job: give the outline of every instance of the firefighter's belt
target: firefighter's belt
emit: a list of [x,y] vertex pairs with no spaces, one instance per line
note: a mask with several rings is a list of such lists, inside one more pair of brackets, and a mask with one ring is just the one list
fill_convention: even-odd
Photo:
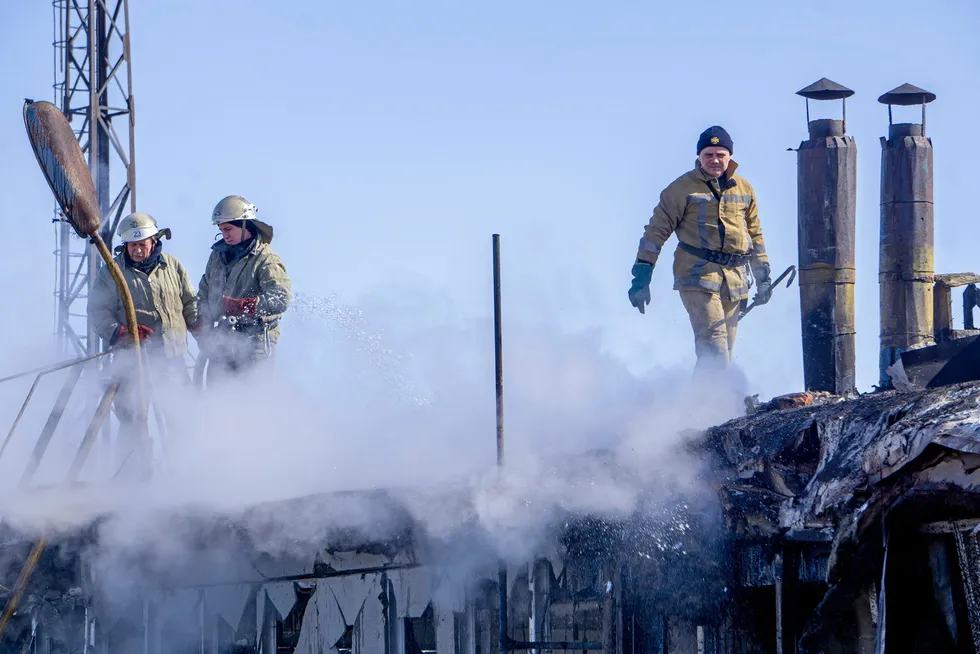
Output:
[[739,268],[748,263],[750,256],[746,254],[728,253],[720,251],[696,247],[683,242],[679,242],[677,247],[697,257],[722,266],[724,267]]

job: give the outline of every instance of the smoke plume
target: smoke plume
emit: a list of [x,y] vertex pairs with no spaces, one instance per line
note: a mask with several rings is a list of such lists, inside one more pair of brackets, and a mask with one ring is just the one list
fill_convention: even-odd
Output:
[[[328,298],[297,296],[283,324],[283,335],[274,365],[212,386],[202,393],[151,369],[155,406],[170,425],[165,433],[155,427],[157,470],[151,479],[113,476],[112,456],[98,449],[85,469],[85,483],[66,488],[52,483],[73,454],[84,425],[78,418],[52,444],[51,486],[8,490],[0,507],[6,524],[26,536],[94,530],[91,553],[107,596],[129,597],[137,585],[172,580],[257,580],[255,561],[235,553],[247,549],[265,558],[309,566],[319,548],[342,535],[383,543],[400,539],[407,524],[426,536],[425,548],[463,572],[475,570],[501,556],[517,565],[549,545],[557,527],[574,515],[616,520],[645,511],[648,516],[639,555],[676,548],[692,514],[710,516],[713,500],[701,460],[686,449],[699,430],[743,413],[744,384],[735,371],[705,383],[686,370],[640,379],[603,351],[600,333],[568,333],[533,325],[504,323],[504,466],[497,467],[492,325],[491,320],[434,320],[426,316],[387,315],[382,307],[350,308]],[[87,394],[97,398],[100,386],[90,383]]]

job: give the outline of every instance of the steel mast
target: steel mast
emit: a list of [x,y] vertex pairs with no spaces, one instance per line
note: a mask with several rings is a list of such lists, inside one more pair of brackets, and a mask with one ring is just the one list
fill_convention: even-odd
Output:
[[[109,248],[120,218],[135,210],[135,184],[134,109],[129,32],[128,0],[53,0],[54,44],[54,101],[67,116],[86,156],[93,176],[103,223],[102,236]],[[100,348],[99,340],[87,318],[85,307],[91,285],[102,263],[93,245],[79,239],[56,212],[55,241],[55,328],[63,349],[77,355],[95,354]]]

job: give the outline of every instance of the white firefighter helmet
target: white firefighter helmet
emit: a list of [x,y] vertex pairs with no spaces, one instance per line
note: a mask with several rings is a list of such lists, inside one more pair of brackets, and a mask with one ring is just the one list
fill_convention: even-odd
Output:
[[219,225],[226,222],[245,220],[256,220],[257,208],[243,197],[238,195],[231,195],[222,199],[215,207],[212,213],[212,220],[215,225]]
[[272,241],[273,229],[270,225],[257,219],[258,208],[240,195],[231,195],[222,199],[215,207],[212,213],[212,221],[216,226],[226,222],[245,221],[250,221],[268,244]]
[[155,236],[164,232],[169,232],[169,230],[160,230],[155,219],[147,213],[137,212],[129,215],[121,220],[117,230],[117,235],[122,243],[126,243],[140,241]]

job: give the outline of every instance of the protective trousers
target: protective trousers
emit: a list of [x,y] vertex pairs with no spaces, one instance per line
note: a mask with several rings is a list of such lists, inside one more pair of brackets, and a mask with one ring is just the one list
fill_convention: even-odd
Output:
[[212,331],[209,336],[203,351],[207,356],[206,385],[209,386],[242,374],[250,373],[254,368],[262,366],[264,375],[270,374],[277,344],[271,340],[267,331],[259,334],[248,335],[232,331]]
[[723,282],[720,292],[714,292],[706,289],[696,288],[680,290],[681,299],[688,314],[694,334],[698,369],[725,368],[730,363],[735,341],[739,310],[745,300],[732,300],[728,289],[727,282]]
[[[117,384],[118,388],[112,405],[119,424],[115,435],[114,450],[110,458],[113,475],[122,477],[129,480],[145,478],[152,474],[152,443],[147,427],[147,423],[139,419],[140,397],[146,402],[146,394],[141,394],[135,370],[134,351],[125,348],[112,355],[109,371],[109,382]],[[145,380],[147,373],[144,357],[143,374]]]

